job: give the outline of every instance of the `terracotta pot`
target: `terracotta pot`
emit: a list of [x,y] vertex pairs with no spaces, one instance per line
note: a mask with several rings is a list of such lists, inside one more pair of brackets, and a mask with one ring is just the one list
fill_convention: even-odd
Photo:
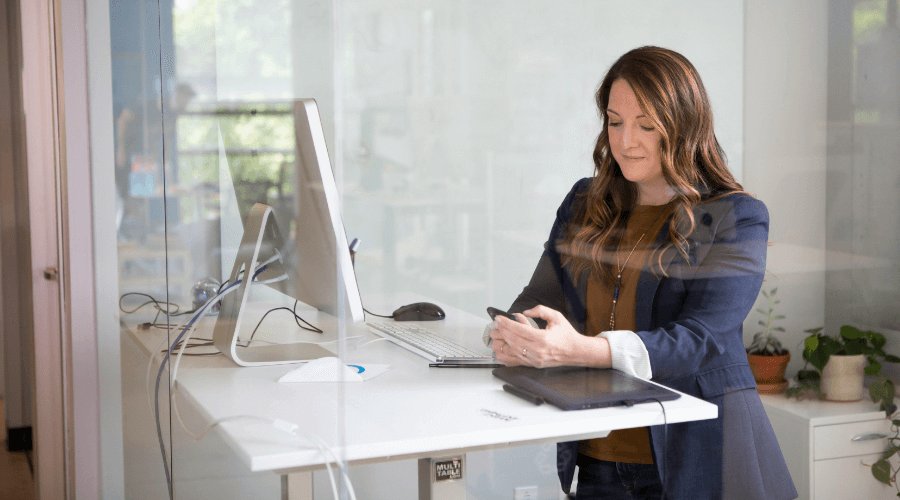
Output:
[[784,376],[790,357],[790,351],[787,354],[779,356],[767,356],[747,354],[749,364],[755,379],[758,384],[776,384],[780,383],[784,380]]
[[843,401],[848,402],[861,400],[863,396],[864,369],[866,362],[866,355],[831,355],[822,372],[820,390],[826,394],[826,398],[833,401]]

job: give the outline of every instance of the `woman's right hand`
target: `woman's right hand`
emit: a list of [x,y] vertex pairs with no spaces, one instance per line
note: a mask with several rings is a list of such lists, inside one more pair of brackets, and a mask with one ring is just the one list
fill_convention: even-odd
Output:
[[[517,313],[518,322],[502,317],[494,318],[498,328],[491,331],[492,347],[499,361],[507,365],[525,365],[540,368],[559,366],[591,366],[603,368],[611,368],[611,356],[608,341],[601,337],[586,337],[575,330],[561,312],[539,305],[521,314]],[[544,329],[535,328],[528,324],[526,317],[543,319],[547,324]]]

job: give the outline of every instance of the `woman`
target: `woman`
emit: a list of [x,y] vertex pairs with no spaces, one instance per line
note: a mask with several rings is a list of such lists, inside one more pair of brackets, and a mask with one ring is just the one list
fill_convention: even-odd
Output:
[[685,57],[668,49],[644,47],[628,52],[612,65],[595,95],[603,126],[594,150],[595,176],[577,182],[560,207],[546,249],[530,282],[509,309],[530,325],[498,317],[490,334],[496,357],[505,364],[544,367],[567,365],[613,368],[654,381],[719,406],[718,419],[651,427],[614,431],[606,438],[558,444],[558,471],[563,489],[568,493],[577,463],[579,470],[576,498],[660,498],[675,499],[789,499],[798,497],[759,398],[743,345],[742,324],[754,304],[763,280],[769,217],[764,204],[745,193],[726,168],[724,154],[715,137],[710,103],[697,71]]

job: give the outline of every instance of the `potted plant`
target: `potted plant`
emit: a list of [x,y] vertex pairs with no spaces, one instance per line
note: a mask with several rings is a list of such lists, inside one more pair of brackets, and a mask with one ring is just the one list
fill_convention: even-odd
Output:
[[[870,331],[862,331],[852,326],[846,325],[841,327],[838,335],[833,337],[824,334],[822,327],[806,330],[810,335],[805,339],[803,357],[807,364],[812,364],[816,371],[804,369],[798,373],[799,390],[816,389],[824,398],[834,401],[860,401],[864,393],[863,389],[864,375],[878,377],[870,387],[870,393],[874,402],[883,401],[888,405],[893,405],[893,382],[880,375],[882,362],[900,363],[900,357],[888,354],[883,350],[886,343],[884,335]],[[798,395],[799,391],[791,391],[788,395]]]
[[775,321],[784,319],[785,315],[774,315],[775,306],[781,302],[776,298],[777,288],[773,288],[770,292],[761,291],[762,295],[768,300],[768,310],[757,309],[765,318],[759,321],[759,325],[763,327],[762,331],[755,334],[752,343],[747,349],[748,362],[756,380],[758,392],[764,394],[775,394],[783,392],[789,383],[783,377],[790,358],[790,352],[783,348],[780,342],[775,336],[775,332],[784,332],[784,328],[774,325]]
[[[898,485],[896,477],[900,469],[894,470],[889,461],[892,456],[900,451],[900,420],[893,416],[898,408],[894,403],[895,387],[892,381],[881,374],[882,361],[895,363],[900,362],[900,357],[888,354],[883,350],[887,340],[883,335],[870,331],[862,331],[847,324],[841,328],[838,337],[831,337],[822,333],[823,327],[806,330],[810,335],[805,339],[803,357],[807,364],[811,363],[816,370],[803,369],[799,372],[797,379],[800,386],[787,389],[787,397],[796,396],[801,400],[804,394],[810,391],[818,393],[819,397],[833,400],[844,391],[858,391],[859,395],[858,400],[862,398],[862,378],[858,372],[853,374],[852,390],[850,382],[835,380],[844,369],[832,370],[828,368],[832,363],[843,358],[863,358],[865,362],[862,372],[877,379],[869,386],[869,395],[874,403],[880,403],[880,408],[892,422],[892,429],[896,434],[888,440],[889,446],[880,459],[871,465],[873,476],[879,481],[888,485]],[[826,383],[825,378],[831,379]]]

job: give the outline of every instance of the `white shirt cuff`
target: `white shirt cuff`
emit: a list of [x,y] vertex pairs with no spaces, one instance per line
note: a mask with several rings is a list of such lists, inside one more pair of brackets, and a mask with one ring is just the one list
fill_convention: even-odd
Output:
[[611,348],[612,368],[642,379],[648,380],[652,378],[652,372],[648,352],[640,337],[632,331],[622,330],[601,332],[599,336],[607,339]]

